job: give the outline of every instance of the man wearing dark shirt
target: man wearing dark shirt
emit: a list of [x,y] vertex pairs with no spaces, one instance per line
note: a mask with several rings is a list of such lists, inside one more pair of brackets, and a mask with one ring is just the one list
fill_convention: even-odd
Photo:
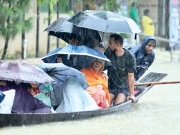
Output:
[[108,85],[110,93],[110,101],[111,103],[114,99],[114,105],[116,105],[125,101],[128,99],[132,100],[132,102],[135,102],[134,91],[134,74],[136,67],[136,63],[134,55],[126,49],[122,48],[123,44],[123,39],[120,35],[116,34],[111,34],[109,40],[108,48],[105,52],[105,55],[110,59],[112,64],[115,68],[108,69],[108,78],[109,76]]

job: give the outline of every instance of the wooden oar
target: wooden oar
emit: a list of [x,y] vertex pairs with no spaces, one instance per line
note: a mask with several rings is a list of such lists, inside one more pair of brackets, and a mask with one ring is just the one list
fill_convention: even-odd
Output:
[[147,85],[148,86],[153,85],[166,84],[173,84],[180,83],[180,81],[171,81],[169,82],[147,82],[143,83],[133,84],[136,86],[140,86]]

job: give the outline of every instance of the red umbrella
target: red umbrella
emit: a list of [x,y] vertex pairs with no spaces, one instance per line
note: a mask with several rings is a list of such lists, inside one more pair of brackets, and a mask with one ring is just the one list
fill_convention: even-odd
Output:
[[0,61],[0,80],[14,81],[18,82],[31,83],[50,83],[50,84],[55,82],[48,74],[38,67],[34,65],[17,61]]

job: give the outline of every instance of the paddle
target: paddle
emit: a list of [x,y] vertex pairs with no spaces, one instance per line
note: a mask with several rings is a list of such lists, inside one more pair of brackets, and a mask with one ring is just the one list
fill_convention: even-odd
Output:
[[169,82],[148,82],[135,84],[133,85],[138,86],[142,86],[147,85],[148,86],[153,85],[166,84],[173,84],[180,83],[180,81],[171,81]]

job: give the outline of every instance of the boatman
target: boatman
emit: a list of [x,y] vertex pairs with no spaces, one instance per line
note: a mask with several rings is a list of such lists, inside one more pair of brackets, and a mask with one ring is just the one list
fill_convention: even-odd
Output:
[[134,73],[136,69],[136,63],[134,55],[129,51],[123,48],[123,39],[120,35],[116,34],[111,34],[113,35],[110,35],[108,47],[105,52],[105,55],[110,59],[112,64],[115,68],[112,68],[108,69],[108,78],[109,76],[108,84],[110,95],[110,101],[111,105],[113,100],[113,104],[116,105],[125,101],[128,99],[132,100],[132,102],[135,102],[134,91]]
[[155,58],[155,54],[154,51],[153,51],[156,45],[156,41],[154,37],[152,36],[147,36],[142,40],[142,44],[137,46],[130,47],[128,50],[129,50],[135,55],[136,61],[136,66],[135,81],[138,81],[139,79],[152,64]]

